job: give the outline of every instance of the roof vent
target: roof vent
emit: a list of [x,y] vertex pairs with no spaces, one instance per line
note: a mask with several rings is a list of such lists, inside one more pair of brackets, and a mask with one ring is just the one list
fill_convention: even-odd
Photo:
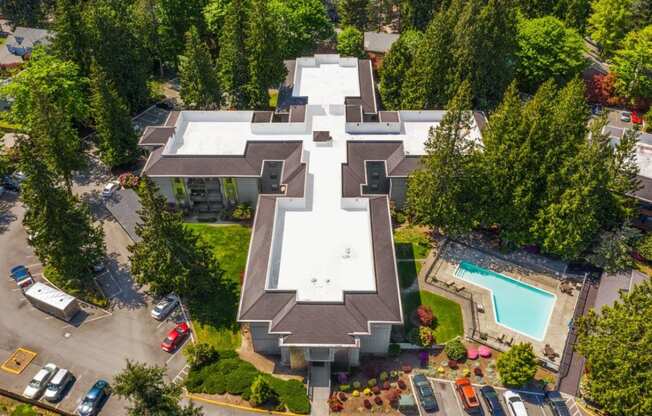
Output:
[[313,131],[313,141],[316,142],[327,142],[332,140],[332,138],[330,135],[329,131]]

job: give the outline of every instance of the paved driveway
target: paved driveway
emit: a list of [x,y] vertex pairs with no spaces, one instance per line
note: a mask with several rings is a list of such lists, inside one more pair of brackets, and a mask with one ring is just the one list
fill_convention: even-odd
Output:
[[[159,323],[149,316],[151,300],[134,285],[129,276],[127,264],[127,246],[130,241],[120,226],[107,215],[100,215],[106,235],[107,252],[109,256],[107,263],[108,269],[99,279],[111,300],[111,306],[107,311],[87,305],[83,305],[83,312],[70,324],[50,316],[32,307],[8,276],[8,271],[13,265],[24,264],[29,266],[38,281],[42,278],[42,267],[26,240],[26,234],[21,223],[25,210],[10,193],[1,197],[5,208],[0,225],[0,323],[0,361],[5,361],[17,347],[24,347],[39,354],[22,374],[14,375],[0,370],[0,385],[19,394],[39,367],[50,362],[69,369],[78,378],[68,395],[58,406],[64,410],[73,411],[82,396],[99,377],[111,381],[114,375],[124,367],[126,359],[167,366],[169,379],[174,379],[186,365],[181,353],[169,354],[159,349],[159,343],[174,325],[172,320]],[[124,405],[115,396],[107,401],[103,415],[124,415]],[[94,213],[101,213],[102,207],[93,206]]]

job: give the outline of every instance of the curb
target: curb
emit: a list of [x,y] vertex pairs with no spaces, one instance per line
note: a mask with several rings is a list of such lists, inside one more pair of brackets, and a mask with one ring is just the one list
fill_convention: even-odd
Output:
[[187,394],[186,396],[188,399],[215,405],[230,408],[261,414],[266,414],[288,416],[305,416],[290,412],[284,412],[265,410],[243,406],[227,403],[205,398],[191,394]]

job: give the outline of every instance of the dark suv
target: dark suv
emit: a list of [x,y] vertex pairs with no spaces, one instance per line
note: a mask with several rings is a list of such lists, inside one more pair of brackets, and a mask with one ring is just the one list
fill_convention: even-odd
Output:
[[501,404],[497,393],[493,387],[489,386],[484,386],[480,388],[480,393],[486,404],[492,416],[505,416],[505,412]]
[[566,404],[565,400],[558,391],[551,391],[547,392],[544,400],[547,405],[551,409],[554,416],[571,416],[570,412]]
[[413,380],[418,396],[421,405],[426,412],[434,412],[438,410],[438,405],[433,391],[430,383],[425,376],[420,374],[413,377]]

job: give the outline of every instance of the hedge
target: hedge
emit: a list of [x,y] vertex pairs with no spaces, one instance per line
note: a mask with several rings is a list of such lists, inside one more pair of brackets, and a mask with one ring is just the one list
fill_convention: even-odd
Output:
[[201,368],[191,369],[184,384],[190,393],[221,394],[227,393],[237,395],[241,395],[244,400],[248,400],[251,393],[251,385],[258,375],[266,376],[271,387],[277,395],[282,406],[286,407],[289,411],[299,414],[310,414],[310,405],[305,386],[299,380],[282,380],[266,374],[260,373],[253,365],[238,358],[236,354],[231,352],[220,352],[218,361],[205,365]]

